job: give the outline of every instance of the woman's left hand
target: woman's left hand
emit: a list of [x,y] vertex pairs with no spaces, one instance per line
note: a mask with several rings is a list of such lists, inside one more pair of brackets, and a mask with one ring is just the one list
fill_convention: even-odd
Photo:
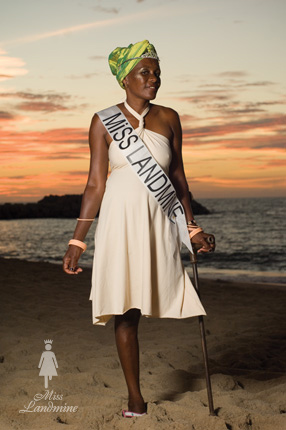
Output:
[[215,239],[214,235],[203,232],[200,232],[191,238],[191,243],[195,245],[194,247],[198,249],[197,253],[210,252],[214,252],[215,248]]

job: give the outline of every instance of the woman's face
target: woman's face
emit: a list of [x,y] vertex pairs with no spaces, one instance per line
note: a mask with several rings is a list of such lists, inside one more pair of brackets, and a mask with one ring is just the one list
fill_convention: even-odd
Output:
[[160,77],[160,73],[161,73],[158,61],[156,59],[144,58],[139,62],[125,78],[123,81],[126,92],[137,96],[146,100],[150,100],[155,99],[158,90],[161,82]]

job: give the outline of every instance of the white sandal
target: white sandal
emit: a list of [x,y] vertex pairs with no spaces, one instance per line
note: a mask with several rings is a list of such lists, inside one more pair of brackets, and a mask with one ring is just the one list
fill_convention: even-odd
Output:
[[137,417],[139,417],[147,414],[146,412],[142,413],[131,412],[131,411],[126,410],[122,410],[122,416],[126,418]]

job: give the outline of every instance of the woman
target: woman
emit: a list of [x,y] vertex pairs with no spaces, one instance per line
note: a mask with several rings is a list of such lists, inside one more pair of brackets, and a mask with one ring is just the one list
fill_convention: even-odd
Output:
[[[90,128],[89,139],[91,155],[89,176],[83,196],[80,214],[73,238],[65,255],[63,268],[66,273],[72,275],[79,274],[82,270],[78,265],[78,261],[85,247],[83,241],[95,216],[101,208],[95,235],[95,249],[90,298],[93,308],[93,324],[104,325],[115,314],[115,335],[117,348],[129,392],[128,411],[123,411],[124,417],[139,416],[146,413],[147,407],[140,391],[139,374],[139,350],[137,332],[140,315],[159,317],[182,318],[206,314],[180,258],[181,243],[176,230],[157,202],[145,187],[131,167],[131,161],[126,159],[115,142],[116,138],[112,139],[100,114],[94,114]],[[184,208],[185,218],[193,242],[201,245],[200,253],[214,250],[214,244],[209,244],[207,239],[210,235],[206,234],[195,223],[190,203],[188,187],[185,176],[182,159],[182,132],[178,114],[172,109],[149,103],[155,98],[160,85],[160,73],[159,60],[154,46],[146,40],[124,48],[117,48],[108,56],[111,70],[126,93],[126,102],[119,104],[117,111],[125,115],[127,129],[129,122],[157,162],[171,181],[176,191],[177,196]],[[108,122],[112,124],[113,130],[120,130],[121,124],[116,115],[110,117]],[[107,180],[108,161],[110,161],[111,173]],[[141,160],[140,171],[148,162]]]

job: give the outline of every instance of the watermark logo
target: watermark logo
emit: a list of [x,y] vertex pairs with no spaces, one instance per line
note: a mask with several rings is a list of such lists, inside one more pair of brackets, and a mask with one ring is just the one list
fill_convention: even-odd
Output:
[[46,390],[48,387],[48,380],[52,380],[53,375],[54,376],[58,376],[57,371],[58,365],[55,354],[51,351],[52,347],[53,340],[52,340],[46,339],[48,340],[44,340],[45,346],[45,351],[42,353],[40,361],[38,366],[41,370],[40,371],[39,376],[44,376],[44,386]]
[[61,404],[56,404],[55,401],[63,401],[63,394],[58,394],[52,390],[48,390],[48,381],[51,381],[53,376],[58,376],[57,372],[58,364],[55,354],[52,350],[51,352],[53,340],[49,339],[44,340],[45,347],[45,351],[43,351],[38,366],[40,369],[39,376],[44,376],[44,381],[45,393],[36,393],[26,407],[24,404],[24,409],[19,410],[19,413],[44,412],[77,412],[78,406],[67,405],[67,403]]
[[[59,405],[55,404],[54,401],[63,400],[63,394],[57,394],[52,390],[46,390],[44,394],[40,393],[35,394],[33,398],[26,407],[24,404],[24,409],[19,410],[19,413],[52,412],[77,412],[78,406],[67,405],[67,403]],[[40,404],[39,405],[40,401],[47,401],[46,404]]]

